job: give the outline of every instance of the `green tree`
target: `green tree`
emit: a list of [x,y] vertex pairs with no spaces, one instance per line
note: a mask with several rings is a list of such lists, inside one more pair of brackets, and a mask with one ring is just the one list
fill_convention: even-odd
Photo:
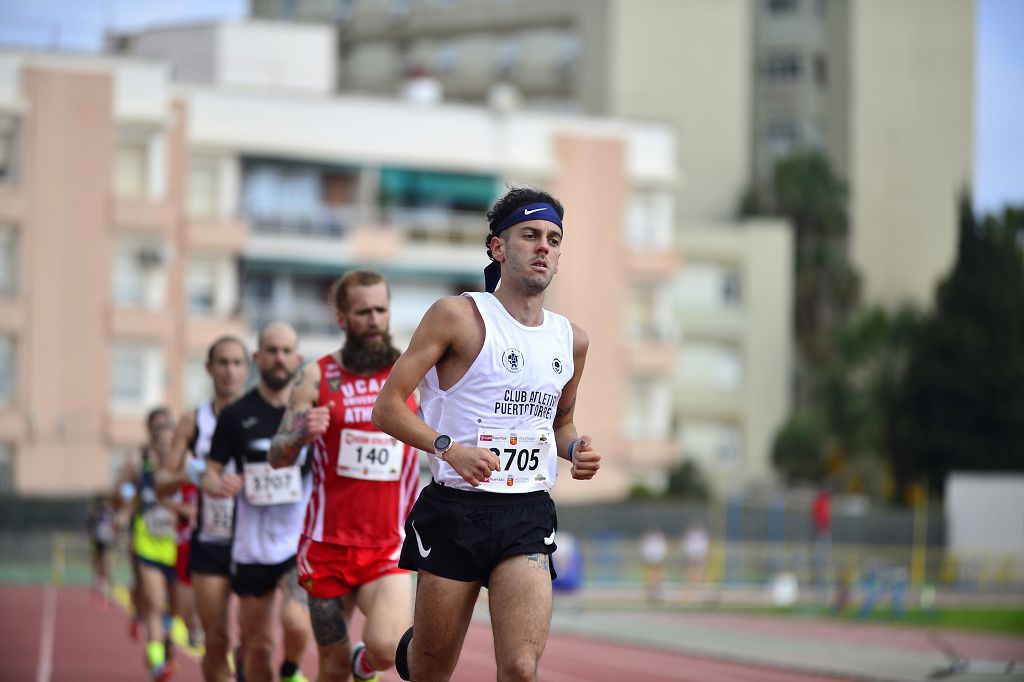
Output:
[[859,278],[847,257],[848,218],[846,208],[847,190],[844,184],[833,172],[826,158],[816,151],[787,157],[775,166],[773,185],[774,212],[789,218],[795,231],[795,329],[798,347],[804,364],[817,365],[831,358],[831,336],[856,304],[859,294]]
[[709,500],[709,488],[703,473],[698,465],[691,458],[687,458],[669,471],[666,494],[669,497],[688,500],[705,501]]
[[827,473],[827,428],[820,413],[806,409],[795,411],[783,425],[774,440],[771,454],[773,464],[788,482],[803,481],[822,481]]
[[940,493],[950,470],[1024,470],[1024,269],[1021,245],[1024,232],[1024,208],[1006,209],[1001,216],[989,216],[978,223],[966,195],[961,198],[958,257],[952,271],[938,289],[935,311],[914,339],[904,381],[894,402],[890,433],[894,472],[900,491],[924,477],[933,491]]

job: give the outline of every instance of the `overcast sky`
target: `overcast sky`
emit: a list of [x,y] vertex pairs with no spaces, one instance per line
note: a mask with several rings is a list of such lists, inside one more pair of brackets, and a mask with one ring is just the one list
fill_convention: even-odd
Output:
[[[975,166],[974,189],[976,207],[985,210],[994,210],[1006,203],[1024,204],[1024,37],[1024,0],[977,0],[978,14],[976,44],[975,137]],[[0,45],[58,46],[65,50],[97,51],[105,28],[132,29],[164,22],[183,22],[216,18],[239,18],[247,13],[247,0],[0,0]]]

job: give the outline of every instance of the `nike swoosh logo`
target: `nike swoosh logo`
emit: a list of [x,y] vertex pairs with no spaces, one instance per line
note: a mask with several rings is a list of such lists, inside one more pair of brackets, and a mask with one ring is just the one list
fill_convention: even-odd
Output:
[[555,531],[551,531],[553,532],[548,536],[543,539],[545,545],[551,545],[554,543],[555,537]]
[[529,215],[537,212],[546,210],[546,207],[539,207],[541,208],[531,209],[533,210],[528,209],[524,209],[524,215]]
[[415,527],[415,523],[413,521],[412,525],[419,553],[423,558],[427,558],[431,552],[433,548],[425,548],[421,538],[418,532]]

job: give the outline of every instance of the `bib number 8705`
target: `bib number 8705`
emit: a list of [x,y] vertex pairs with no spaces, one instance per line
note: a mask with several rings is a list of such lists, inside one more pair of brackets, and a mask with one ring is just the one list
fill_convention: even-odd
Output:
[[502,450],[495,448],[489,448],[500,460],[503,453],[509,456],[502,470],[507,471],[511,469],[514,462],[518,471],[533,471],[537,469],[539,465],[539,448],[527,449],[506,448]]

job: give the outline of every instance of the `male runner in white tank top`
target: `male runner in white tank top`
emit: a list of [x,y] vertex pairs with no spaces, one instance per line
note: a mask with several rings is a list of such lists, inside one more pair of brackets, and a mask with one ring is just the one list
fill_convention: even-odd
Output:
[[[231,549],[234,515],[234,496],[226,497],[200,497],[199,518],[193,533],[188,566],[195,594],[197,611],[205,634],[205,646],[201,664],[204,680],[208,682],[226,682],[230,673],[228,659],[230,644],[229,625],[231,590],[230,577]],[[171,451],[162,468],[155,475],[157,494],[170,495],[189,484],[198,485],[205,467],[217,418],[222,410],[244,394],[248,375],[248,352],[242,340],[232,336],[221,336],[208,347],[206,368],[213,385],[213,398],[184,415],[178,424],[171,447]]]
[[[419,681],[448,680],[455,668],[481,585],[487,587],[499,680],[534,680],[550,627],[553,571],[549,557],[556,547],[557,517],[548,491],[556,478],[556,456],[570,461],[572,478],[591,479],[601,462],[587,435],[579,436],[572,418],[588,346],[587,333],[563,317],[543,309],[544,292],[557,271],[562,237],[563,206],[550,194],[529,188],[510,189],[487,214],[490,226],[486,244],[493,261],[485,271],[487,291],[497,290],[441,299],[428,310],[380,393],[373,412],[373,424],[402,441],[429,453],[433,482],[423,490],[409,517],[399,566],[419,571],[413,628],[405,634],[396,652],[396,668],[403,678]],[[404,402],[419,385],[422,418],[410,413]]]

